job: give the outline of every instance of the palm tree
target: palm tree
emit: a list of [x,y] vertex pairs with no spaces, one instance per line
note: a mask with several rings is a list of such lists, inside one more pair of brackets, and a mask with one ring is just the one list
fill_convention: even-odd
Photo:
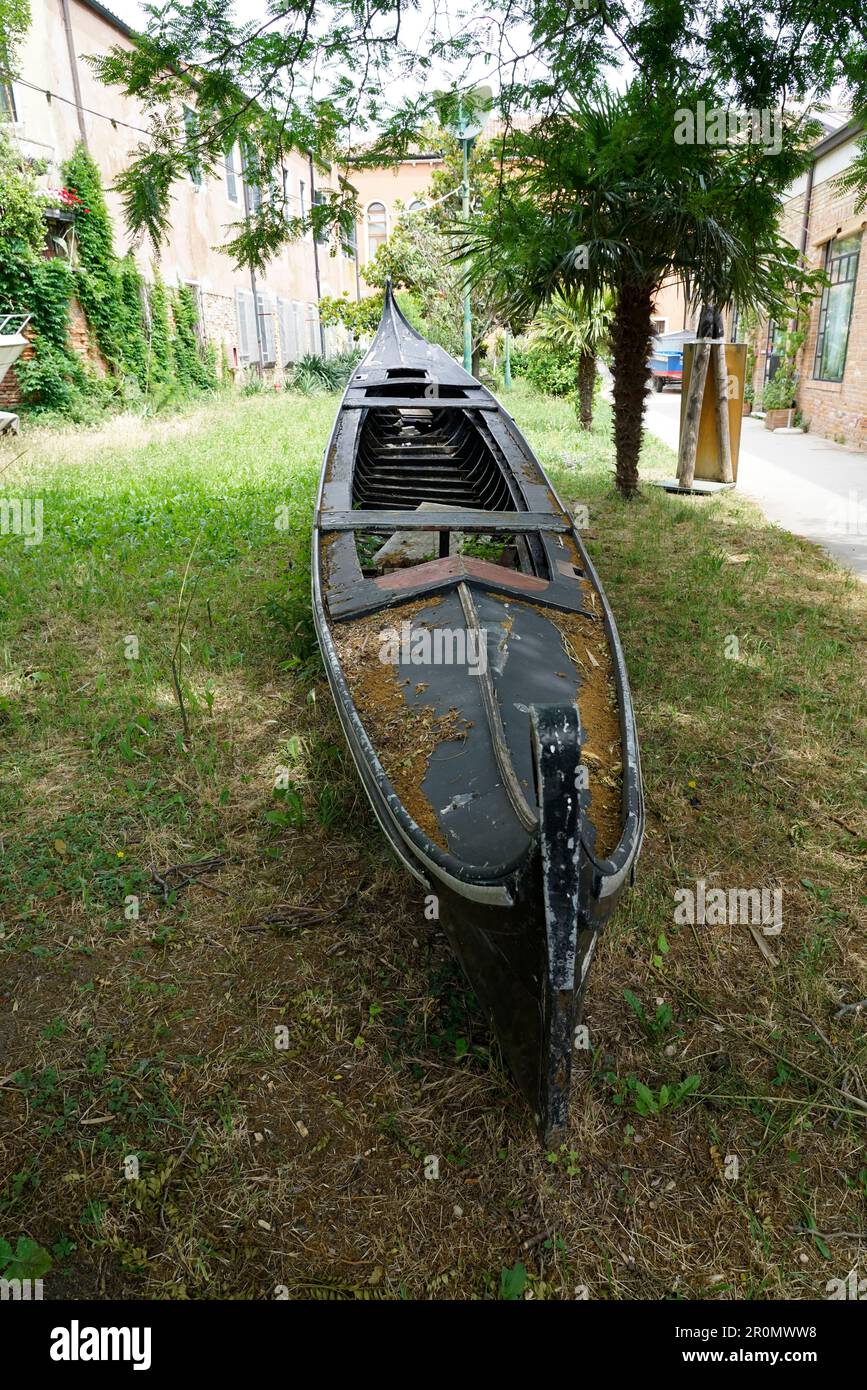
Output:
[[592,427],[593,396],[596,378],[596,360],[607,345],[612,313],[612,297],[609,290],[586,304],[582,296],[572,292],[557,292],[538,310],[530,330],[531,342],[555,351],[566,350],[576,358],[576,410],[581,428],[587,430]]
[[663,281],[673,274],[682,278],[691,301],[722,307],[735,300],[739,306],[782,304],[801,275],[796,251],[778,235],[777,224],[782,192],[803,165],[802,145],[790,138],[773,160],[757,145],[676,144],[677,110],[715,101],[713,90],[651,89],[639,78],[623,93],[598,92],[511,136],[497,196],[488,200],[485,219],[466,231],[466,244],[479,274],[494,273],[510,321],[523,321],[556,292],[580,297],[588,307],[608,288],[613,296],[611,341],[617,488],[627,498],[636,495],[654,298]]

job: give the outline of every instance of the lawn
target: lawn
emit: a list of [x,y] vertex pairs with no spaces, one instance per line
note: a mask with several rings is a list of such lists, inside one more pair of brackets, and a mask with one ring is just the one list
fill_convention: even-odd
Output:
[[[570,1139],[558,1152],[541,1152],[481,1016],[413,881],[395,866],[355,781],[312,640],[307,573],[314,484],[337,398],[267,395],[215,402],[169,419],[118,418],[99,431],[31,432],[0,445],[3,496],[43,499],[43,544],[0,536],[0,1274],[6,1241],[45,1271],[45,1297],[359,1297],[824,1298],[826,1282],[867,1261],[865,1017],[850,1006],[867,998],[863,819],[865,590],[812,547],[771,526],[738,494],[681,501],[648,486],[632,505],[613,494],[606,406],[589,437],[578,435],[570,407],[517,388],[511,407],[570,505],[588,505],[590,545],[618,621],[635,696],[649,823],[638,879],[596,954],[586,1009],[592,1049],[577,1056]],[[700,879],[710,886],[782,889],[783,931],[760,946],[747,927],[677,925],[674,893]],[[649,440],[642,476],[672,472],[671,454]]]

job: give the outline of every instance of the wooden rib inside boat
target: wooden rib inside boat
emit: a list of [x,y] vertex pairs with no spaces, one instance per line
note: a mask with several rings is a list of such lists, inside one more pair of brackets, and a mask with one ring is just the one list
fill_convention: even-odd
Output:
[[439,899],[441,923],[494,1027],[503,1053],[547,1144],[563,1133],[567,1122],[571,1062],[583,991],[598,935],[633,873],[644,828],[638,749],[629,688],[614,620],[579,534],[515,423],[492,395],[439,348],[424,341],[402,317],[389,288],[377,337],[348,384],[325,455],[315,520],[313,570],[314,618],[336,707],[363,785],[386,837],[405,866]]

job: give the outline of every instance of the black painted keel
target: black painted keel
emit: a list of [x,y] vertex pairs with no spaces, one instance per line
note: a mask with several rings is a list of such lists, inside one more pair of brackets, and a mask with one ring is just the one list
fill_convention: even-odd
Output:
[[538,706],[531,708],[531,730],[539,809],[539,847],[546,940],[545,976],[542,982],[542,1035],[539,1107],[536,1119],[543,1141],[550,1145],[562,1139],[567,1125],[572,1058],[581,993],[585,975],[584,958],[591,951],[594,938],[581,907],[582,818],[588,802],[586,779],[581,763],[583,737],[577,705],[567,706]]

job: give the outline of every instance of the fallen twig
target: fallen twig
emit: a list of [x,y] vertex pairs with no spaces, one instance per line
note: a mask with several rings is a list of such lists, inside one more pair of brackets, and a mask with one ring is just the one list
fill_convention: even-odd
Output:
[[318,925],[333,917],[347,906],[349,897],[331,909],[317,909],[311,905],[298,905],[286,904],[278,905],[271,911],[270,915],[255,922],[242,925],[239,930],[255,932],[266,930],[270,927],[306,928]]
[[845,1004],[834,1015],[835,1020],[845,1016],[851,1013],[857,1014],[867,1009],[867,998],[856,1003]]
[[162,891],[164,903],[168,904],[170,895],[176,896],[193,882],[227,897],[226,891],[200,881],[204,874],[215,872],[225,866],[226,861],[223,856],[216,856],[209,859],[171,866],[158,870],[154,868],[150,869],[151,878]]

